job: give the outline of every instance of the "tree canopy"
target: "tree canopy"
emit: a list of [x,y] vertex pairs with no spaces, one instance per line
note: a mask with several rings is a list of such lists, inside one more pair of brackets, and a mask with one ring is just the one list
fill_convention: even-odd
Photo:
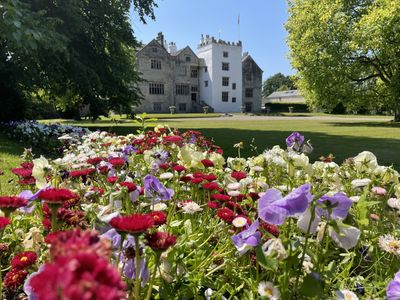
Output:
[[140,101],[141,94],[136,84],[140,79],[135,67],[135,50],[138,45],[129,20],[130,10],[136,11],[143,23],[146,17],[154,18],[153,10],[156,5],[153,0],[119,0],[111,1],[88,0],[5,0],[0,6],[0,96],[5,104],[0,114],[0,119],[23,118],[27,102],[32,99],[51,102],[60,110],[74,110],[85,107],[93,118],[115,108],[128,107]]
[[263,97],[267,97],[272,93],[276,91],[281,91],[293,89],[294,87],[293,81],[291,80],[290,76],[286,76],[281,73],[274,74],[276,75],[271,76],[264,81],[263,86]]
[[400,1],[394,0],[289,0],[289,18],[286,26],[289,33],[288,43],[292,65],[298,72],[296,76],[296,83],[311,106],[331,110],[340,103],[350,110],[362,108],[374,110],[388,110],[399,116],[400,110]]

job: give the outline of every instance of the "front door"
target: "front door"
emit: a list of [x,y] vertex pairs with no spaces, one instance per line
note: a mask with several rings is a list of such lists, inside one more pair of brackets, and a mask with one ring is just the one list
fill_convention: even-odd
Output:
[[245,105],[245,112],[251,112],[252,110],[252,103],[250,102],[246,102]]
[[198,101],[197,100],[197,93],[191,93],[191,100],[194,102]]

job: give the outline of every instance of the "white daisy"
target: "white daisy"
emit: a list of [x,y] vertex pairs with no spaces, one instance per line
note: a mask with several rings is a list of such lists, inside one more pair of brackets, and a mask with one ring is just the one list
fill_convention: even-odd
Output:
[[338,300],[357,300],[359,299],[357,295],[353,292],[348,290],[341,290],[337,292]]
[[232,223],[235,227],[239,228],[244,227],[247,223],[247,219],[243,217],[240,217],[240,216],[233,219]]
[[396,255],[400,255],[400,240],[390,235],[384,235],[379,238],[379,245],[381,249],[389,253],[395,254]]

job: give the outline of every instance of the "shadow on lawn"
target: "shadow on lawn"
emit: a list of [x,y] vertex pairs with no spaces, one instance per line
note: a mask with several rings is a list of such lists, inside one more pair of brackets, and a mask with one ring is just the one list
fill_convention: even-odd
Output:
[[[354,156],[365,150],[373,152],[377,156],[379,164],[384,165],[393,165],[398,170],[400,170],[400,162],[398,154],[400,151],[400,141],[396,139],[377,138],[369,137],[339,136],[330,135],[322,133],[302,131],[301,133],[308,139],[311,140],[314,150],[310,157],[311,162],[319,159],[322,155],[326,156],[331,153],[336,157],[335,162],[340,163],[347,158]],[[219,128],[204,128],[198,127],[194,129],[201,131],[207,138],[211,139],[224,150],[224,157],[237,156],[237,150],[233,148],[233,144],[243,141],[245,146],[241,151],[242,156],[245,157],[257,155],[257,153],[251,150],[250,145],[253,139],[259,153],[262,153],[264,149],[271,148],[276,144],[286,148],[285,139],[292,131],[262,131],[241,129]],[[108,127],[96,126],[90,128],[108,131],[123,135],[137,132],[135,127],[120,126]]]
[[373,122],[327,122],[325,123],[333,126],[342,127],[374,127],[393,128],[400,128],[400,122],[377,122]]

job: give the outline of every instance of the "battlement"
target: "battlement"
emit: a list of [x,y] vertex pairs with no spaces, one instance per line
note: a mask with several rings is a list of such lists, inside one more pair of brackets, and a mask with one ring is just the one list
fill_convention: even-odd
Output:
[[216,39],[214,36],[206,35],[201,34],[201,38],[198,47],[199,48],[212,44],[216,44],[232,46],[237,46],[241,47],[242,45],[242,41],[234,42],[225,41],[221,39]]

